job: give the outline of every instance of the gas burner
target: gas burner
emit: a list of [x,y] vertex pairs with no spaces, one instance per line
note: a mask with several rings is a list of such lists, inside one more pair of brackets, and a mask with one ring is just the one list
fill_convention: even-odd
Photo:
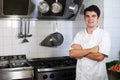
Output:
[[0,56],[0,61],[5,61],[9,60],[9,56]]
[[9,61],[0,61],[0,69],[7,68],[11,67],[9,65]]
[[33,59],[30,61],[29,61],[31,64],[32,65],[39,68],[52,68],[63,67],[72,66],[76,65],[76,59],[75,59],[68,57],[55,57],[53,58],[41,58]]
[[10,55],[8,56],[0,56],[0,68],[8,68],[21,67],[26,67],[30,66],[26,58],[26,55]]
[[26,55],[12,55],[11,57],[10,55],[10,60],[25,60],[26,59]]
[[[33,80],[33,75],[34,77],[33,72],[34,74],[33,68],[28,62],[25,55],[11,55],[9,56],[0,56],[0,71],[1,73],[0,74],[1,78],[0,79],[3,80],[25,80],[23,79],[28,80]],[[16,75],[18,76],[15,76]]]

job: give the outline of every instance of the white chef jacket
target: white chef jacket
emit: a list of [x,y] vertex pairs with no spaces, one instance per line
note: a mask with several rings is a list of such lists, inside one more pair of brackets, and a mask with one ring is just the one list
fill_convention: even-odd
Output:
[[[110,38],[107,32],[99,28],[96,28],[93,32],[92,34],[88,34],[86,30],[86,29],[81,31],[77,33],[74,39],[72,44],[77,43],[75,44],[79,44],[81,45],[83,49],[85,49],[93,47],[97,45],[99,45],[99,52],[107,56],[109,55],[111,43],[110,40]],[[105,62],[105,58],[103,61],[97,61],[89,59],[85,57],[79,59],[77,59],[76,74],[76,80],[108,80],[107,75]]]

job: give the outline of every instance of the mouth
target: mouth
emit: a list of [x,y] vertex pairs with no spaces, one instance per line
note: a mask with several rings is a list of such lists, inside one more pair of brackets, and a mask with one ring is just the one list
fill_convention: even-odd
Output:
[[95,21],[93,20],[88,20],[88,23],[93,23]]

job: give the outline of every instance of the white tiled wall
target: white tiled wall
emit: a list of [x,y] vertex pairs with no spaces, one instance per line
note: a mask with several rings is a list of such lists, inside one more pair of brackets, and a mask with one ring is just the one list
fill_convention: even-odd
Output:
[[[18,38],[19,29],[20,23],[19,25],[20,21],[18,20],[0,20],[0,55],[13,55],[22,54],[26,54],[28,58],[32,58],[47,57],[66,56],[68,55],[69,44],[71,43],[72,38],[71,34],[72,36],[72,22],[70,21],[32,21],[31,19],[30,24],[30,32],[32,35],[32,37],[28,38],[26,38],[30,41],[27,43],[20,43],[24,40],[22,38]],[[64,41],[62,45],[58,47],[54,48],[40,46],[40,42],[47,36],[52,33],[56,32],[57,31],[63,34],[64,38]]]
[[105,11],[104,16],[104,26],[105,30],[106,30],[110,33],[112,44],[111,52],[110,56],[110,60],[112,60],[119,59],[120,49],[120,34],[119,36],[120,32],[120,4],[119,6],[120,0],[104,0],[104,13]]

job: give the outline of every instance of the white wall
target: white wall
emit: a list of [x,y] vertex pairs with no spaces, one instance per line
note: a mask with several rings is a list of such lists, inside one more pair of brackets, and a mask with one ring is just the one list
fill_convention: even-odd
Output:
[[119,6],[120,0],[104,0],[104,29],[108,31],[109,32],[111,36],[112,46],[111,50],[110,59],[111,60],[119,59],[120,47],[120,34],[119,36],[120,32],[120,4]]
[[[69,55],[68,54],[69,44],[71,43],[72,39],[72,22],[70,21],[31,21],[30,26],[30,32],[32,35],[32,37],[28,38],[26,38],[30,41],[27,43],[21,43],[23,39],[20,39],[17,37],[19,32],[19,20],[0,20],[0,56],[3,55],[13,55],[22,54],[26,54],[28,58],[32,58],[47,57],[65,56]],[[58,28],[58,31],[63,34],[64,38],[64,41],[62,45],[55,48],[46,47],[40,46],[40,42],[47,36],[52,33],[56,32],[56,28]]]

